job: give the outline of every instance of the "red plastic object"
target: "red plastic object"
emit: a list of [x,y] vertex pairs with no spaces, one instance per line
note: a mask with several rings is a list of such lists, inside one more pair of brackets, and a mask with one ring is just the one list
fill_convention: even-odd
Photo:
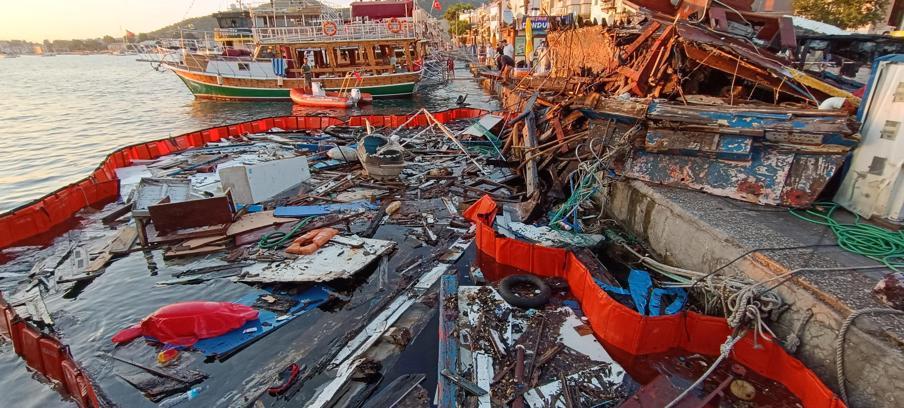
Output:
[[268,393],[273,396],[280,395],[286,392],[292,385],[296,381],[300,371],[300,367],[295,363],[294,362],[280,373],[278,380],[279,382],[273,386],[268,388]]
[[215,302],[196,301],[172,304],[162,307],[144,319],[137,325],[119,332],[111,338],[114,343],[125,343],[143,335],[148,336],[167,344],[183,346],[191,346],[201,339],[216,337],[243,326],[246,322],[258,318],[258,312],[248,306],[226,302]]
[[309,255],[315,253],[321,247],[331,240],[335,236],[340,232],[338,230],[331,228],[321,228],[310,231],[295,239],[291,245],[286,250],[287,253],[299,255]]
[[[579,303],[594,333],[603,343],[633,355],[643,355],[668,351],[674,347],[690,352],[714,356],[720,353],[719,346],[732,332],[725,319],[689,312],[665,316],[643,316],[612,298],[596,284],[588,269],[569,251],[559,248],[549,248],[503,237],[497,236],[492,226],[498,205],[488,196],[484,196],[465,211],[464,216],[478,225],[475,240],[480,256],[490,257],[498,264],[523,270],[542,277],[557,277],[566,279],[570,290]],[[785,351],[777,342],[760,340],[757,348],[750,332],[733,347],[732,358],[759,374],[782,384],[798,397],[806,407],[838,408],[846,406],[809,368]],[[509,272],[503,270],[495,271],[489,266],[481,269],[487,278],[493,280],[502,277]]]

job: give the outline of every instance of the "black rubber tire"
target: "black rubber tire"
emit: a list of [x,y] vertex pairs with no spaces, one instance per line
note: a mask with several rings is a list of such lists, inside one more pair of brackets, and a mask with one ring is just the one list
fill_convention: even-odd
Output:
[[[505,277],[499,283],[498,291],[503,299],[512,306],[528,309],[539,309],[549,302],[551,294],[551,289],[542,279],[534,275],[522,274],[517,274]],[[528,284],[533,286],[541,292],[528,297],[523,297],[518,295],[513,291],[513,287],[522,284]]]

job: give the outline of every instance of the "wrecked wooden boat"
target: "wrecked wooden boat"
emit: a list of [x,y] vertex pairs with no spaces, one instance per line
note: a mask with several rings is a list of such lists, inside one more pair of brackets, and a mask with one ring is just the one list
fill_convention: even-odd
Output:
[[379,180],[388,180],[397,178],[405,167],[404,152],[399,144],[393,142],[388,138],[381,135],[367,135],[358,144],[357,150],[359,159],[370,177]]

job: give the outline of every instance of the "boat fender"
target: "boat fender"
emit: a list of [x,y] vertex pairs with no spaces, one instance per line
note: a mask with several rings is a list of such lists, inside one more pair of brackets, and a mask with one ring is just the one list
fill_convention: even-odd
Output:
[[[502,298],[511,305],[516,307],[528,309],[537,309],[543,306],[549,301],[551,294],[551,289],[542,279],[536,276],[527,274],[516,274],[505,277],[500,281],[498,291]],[[513,290],[515,286],[528,284],[536,288],[528,295],[521,295]]]
[[324,34],[328,36],[333,36],[337,34],[338,30],[336,23],[331,21],[327,21],[323,23],[322,28]]
[[387,23],[387,27],[389,31],[393,33],[397,33],[401,32],[402,27],[401,23],[397,18],[393,17]]

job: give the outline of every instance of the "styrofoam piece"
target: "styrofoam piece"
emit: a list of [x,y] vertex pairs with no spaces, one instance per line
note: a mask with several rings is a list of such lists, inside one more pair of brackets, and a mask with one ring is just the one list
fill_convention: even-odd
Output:
[[482,352],[476,352],[474,355],[474,366],[475,377],[474,382],[483,389],[488,391],[488,393],[479,397],[478,398],[478,408],[492,408],[492,389],[491,385],[494,375],[493,360],[491,356]]
[[223,190],[230,189],[235,203],[245,205],[266,201],[310,178],[310,171],[306,157],[295,157],[290,159],[274,160],[252,165],[246,165],[230,167],[220,167],[218,171]]
[[120,184],[120,200],[126,203],[142,178],[153,177],[153,174],[151,173],[146,165],[136,165],[138,166],[123,167],[115,169],[115,172]]
[[243,269],[248,274],[238,280],[245,282],[258,282],[262,283],[281,282],[324,282],[351,276],[393,248],[395,243],[391,241],[361,238],[365,245],[359,248],[354,248],[334,242],[330,242],[326,244],[313,254],[301,256],[293,260],[269,263],[257,263]]

